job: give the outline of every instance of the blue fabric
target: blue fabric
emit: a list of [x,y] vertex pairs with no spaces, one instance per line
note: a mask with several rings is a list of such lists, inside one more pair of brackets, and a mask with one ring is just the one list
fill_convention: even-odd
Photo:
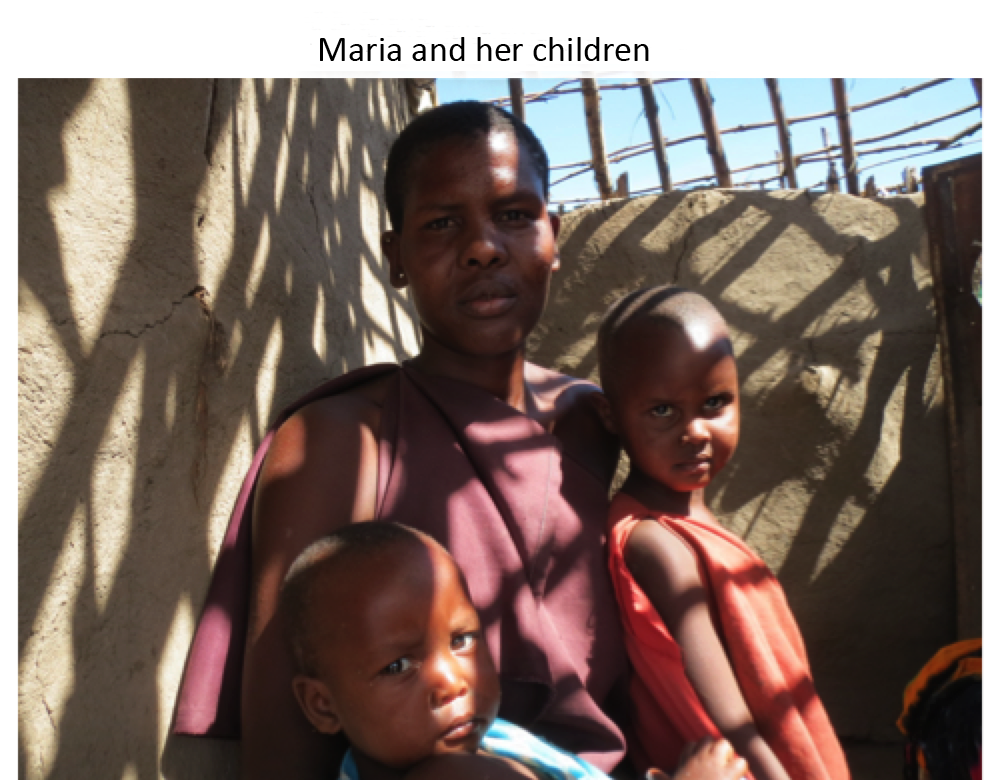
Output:
[[482,742],[482,749],[488,754],[512,759],[544,777],[556,780],[610,780],[609,776],[579,757],[548,743],[522,728],[501,719],[496,719],[486,734]]
[[[484,737],[481,747],[485,753],[514,760],[548,780],[610,780],[609,776],[577,756],[553,746],[522,728],[501,719],[496,719]],[[350,749],[346,754],[342,764],[338,780],[359,780],[358,770]]]

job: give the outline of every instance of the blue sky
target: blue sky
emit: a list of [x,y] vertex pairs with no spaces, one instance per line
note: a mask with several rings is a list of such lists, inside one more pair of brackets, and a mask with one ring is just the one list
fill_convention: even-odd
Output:
[[[972,105],[977,99],[970,79],[957,79],[882,105],[852,114],[852,130],[856,140],[880,135]],[[552,165],[588,160],[590,155],[581,94],[568,94],[543,102],[527,103],[527,122],[545,145]],[[708,79],[720,129],[774,119],[763,79]],[[643,111],[639,89],[602,91],[601,109],[607,153],[651,139]],[[867,166],[923,151],[917,148],[860,157],[860,186],[873,174],[878,186],[900,184],[904,166],[922,167],[982,152],[982,130],[964,140],[978,142],[863,170]],[[663,135],[671,139],[702,132],[702,128],[689,82],[685,80],[656,85]],[[833,97],[829,78],[779,79],[787,118],[833,110]],[[779,148],[776,130],[772,127],[722,136],[726,157],[731,169],[774,159]],[[509,96],[507,79],[440,79],[436,79],[440,103],[466,99],[484,100]],[[712,165],[701,140],[667,148],[673,182],[712,174]],[[850,103],[854,106],[930,79],[846,79]],[[974,110],[943,122],[871,146],[877,147],[924,139],[945,139],[981,120],[981,111]],[[612,180],[627,170],[631,191],[658,186],[658,173],[651,152],[611,165]],[[794,155],[822,148],[820,127],[826,127],[832,145],[839,141],[835,118],[793,124],[791,128]],[[598,196],[592,171],[553,186],[552,201]],[[813,186],[825,180],[828,166],[824,162],[799,165],[797,175],[799,187]],[[524,93],[529,94],[552,87],[560,79],[524,79]],[[776,173],[771,167],[733,175],[734,183],[757,180]],[[628,82],[628,78],[598,79],[600,84]],[[837,160],[838,173],[843,173],[841,162]],[[554,172],[552,182],[562,174]]]

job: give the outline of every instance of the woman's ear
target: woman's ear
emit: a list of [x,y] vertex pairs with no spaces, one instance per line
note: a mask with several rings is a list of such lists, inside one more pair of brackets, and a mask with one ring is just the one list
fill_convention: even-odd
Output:
[[321,680],[305,675],[299,674],[294,677],[292,682],[294,694],[303,712],[314,727],[321,733],[332,734],[338,733],[341,729],[340,719],[335,711],[331,695],[327,687]]
[[407,285],[407,279],[400,262],[400,235],[395,231],[391,230],[383,233],[381,237],[381,248],[388,261],[390,272],[390,282],[393,287],[400,289]]
[[588,396],[589,400],[598,414],[605,428],[612,434],[617,435],[618,433],[615,425],[609,400],[602,392],[595,392]]
[[551,213],[549,217],[554,237],[554,252],[551,270],[554,272],[560,269],[560,251],[558,245],[558,237],[560,233],[561,218],[560,215]]

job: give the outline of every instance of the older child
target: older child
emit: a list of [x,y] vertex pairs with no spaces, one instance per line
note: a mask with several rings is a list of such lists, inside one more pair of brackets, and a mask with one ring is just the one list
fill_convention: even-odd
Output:
[[[292,687],[303,712],[318,731],[329,734],[343,732],[351,745],[338,776],[345,780],[485,778],[503,780],[512,778],[601,779],[608,777],[582,759],[546,744],[521,728],[497,719],[500,695],[499,681],[462,573],[448,553],[430,537],[400,524],[374,522],[350,525],[311,545],[295,561],[282,588],[281,605],[298,671]],[[724,756],[720,746],[706,745],[686,764],[687,777],[736,780],[746,768],[742,759]]]
[[726,323],[705,298],[678,288],[663,287],[633,292],[613,306],[601,324],[598,347],[603,396],[593,396],[608,429],[619,436],[632,465],[628,477],[611,508],[609,561],[636,676],[631,688],[640,759],[647,766],[674,767],[685,742],[707,735],[725,735],[748,763],[756,780],[836,780],[850,777],[842,750],[814,688],[802,639],[780,586],[765,564],[740,540],[720,526],[705,504],[704,489],[732,456],[739,434],[739,382]]

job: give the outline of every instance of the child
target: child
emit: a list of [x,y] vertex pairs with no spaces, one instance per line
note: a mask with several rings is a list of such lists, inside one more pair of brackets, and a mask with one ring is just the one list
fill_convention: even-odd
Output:
[[[349,525],[311,545],[296,559],[282,587],[281,606],[298,671],[293,680],[294,694],[308,720],[323,734],[344,732],[351,747],[342,764],[339,780],[381,780],[385,778],[500,778],[604,778],[608,777],[578,757],[553,747],[516,726],[496,719],[499,703],[499,681],[462,573],[448,553],[429,536],[395,523],[369,522]],[[688,777],[736,780],[746,768],[740,758],[724,758],[721,745],[705,745],[687,765]]]
[[982,780],[982,639],[971,639],[954,643],[942,648],[925,665],[905,690],[903,711],[896,724],[906,738],[904,777],[908,780]]
[[745,544],[718,524],[704,502],[704,489],[732,456],[739,434],[739,383],[727,326],[717,311],[704,297],[678,288],[664,287],[634,291],[614,305],[606,315],[598,335],[599,367],[604,394],[592,396],[608,429],[619,436],[631,463],[630,474],[610,508],[609,562],[636,677],[631,688],[639,756],[646,766],[675,766],[684,743],[708,735],[724,735],[747,761],[756,780],[840,780],[850,777],[843,753],[813,685],[801,636],[776,578]]

